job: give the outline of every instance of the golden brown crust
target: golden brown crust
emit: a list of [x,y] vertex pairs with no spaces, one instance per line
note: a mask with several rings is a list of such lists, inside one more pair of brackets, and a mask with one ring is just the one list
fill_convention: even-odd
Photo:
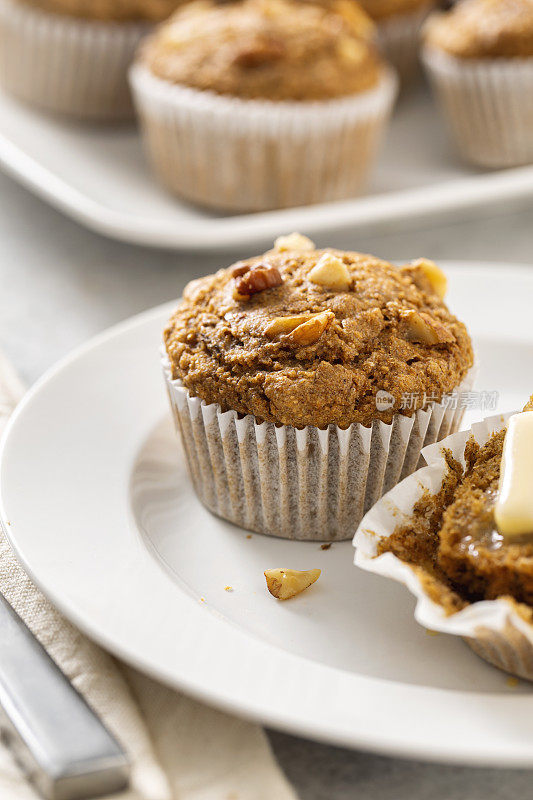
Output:
[[[264,420],[301,427],[311,425],[323,428],[332,422],[346,428],[354,421],[368,426],[376,417],[389,422],[397,409],[408,415],[458,386],[473,363],[472,346],[465,326],[454,317],[433,290],[420,270],[411,266],[402,269],[368,255],[333,250],[273,251],[190,283],[164,334],[173,377],[182,379],[189,390],[206,401]],[[350,284],[347,292],[311,282],[309,274],[326,253],[336,258],[346,267]],[[238,293],[241,268],[275,267],[284,283],[243,298]],[[424,344],[412,337],[410,313],[422,313],[429,328],[438,331],[441,337],[434,344]],[[395,400],[392,410],[376,410],[376,394],[380,389],[391,393]],[[413,397],[413,403],[401,409],[404,396]]]
[[533,0],[464,0],[445,13],[434,13],[427,21],[424,33],[424,39],[427,46],[437,48],[457,57],[470,59],[481,58],[498,58],[529,57],[533,56]]
[[415,13],[424,8],[430,8],[435,6],[435,0],[359,0],[362,6],[370,17],[377,22],[382,21],[400,15],[406,15]]
[[154,75],[169,82],[203,90],[250,99],[255,98],[283,101],[305,101],[326,99],[363,92],[376,86],[380,79],[383,66],[371,36],[372,26],[366,15],[353,4],[344,0],[329,7],[286,0],[244,0],[240,3],[217,4],[211,0],[198,0],[178,10],[174,16],[146,41],[140,59]]
[[159,22],[169,16],[178,6],[182,0],[89,0],[38,0],[22,0],[26,3],[50,13],[58,14],[91,20],[112,21],[144,21]]
[[533,608],[533,543],[507,542],[498,534],[494,520],[494,506],[497,498],[503,446],[506,431],[502,430],[491,436],[482,448],[471,438],[467,444],[465,452],[466,465],[465,469],[447,453],[447,469],[440,491],[432,496],[426,492],[415,506],[410,520],[400,526],[380,546],[379,553],[391,551],[399,558],[415,566],[429,596],[451,613],[472,602],[505,598]]

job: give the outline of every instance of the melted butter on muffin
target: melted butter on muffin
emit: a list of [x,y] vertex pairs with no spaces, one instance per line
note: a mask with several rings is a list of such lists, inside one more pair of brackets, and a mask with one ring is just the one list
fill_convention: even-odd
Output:
[[373,41],[373,27],[365,13],[347,0],[333,3],[328,7],[289,0],[245,0],[221,4],[207,0],[198,0],[182,8],[148,40],[140,58],[154,75],[169,82],[222,94],[250,99],[257,98],[281,101],[298,101],[321,100],[363,92],[376,86],[381,78],[383,65]]
[[169,16],[180,5],[180,0],[24,0],[24,2],[39,8],[46,12],[94,20],[113,21],[138,21],[142,20],[159,22]]
[[499,58],[528,57],[533,56],[533,0],[464,0],[447,12],[432,15],[426,24],[425,31],[425,41],[428,46],[437,48],[459,58]]
[[[396,410],[407,415],[458,387],[473,363],[472,346],[465,326],[450,313],[421,262],[398,267],[369,255],[333,250],[298,249],[286,250],[282,239],[278,248],[188,284],[179,307],[165,330],[165,341],[173,378],[180,378],[191,393],[208,402],[263,420],[300,427],[308,425],[324,428],[331,422],[345,428],[355,422],[369,425],[377,418],[389,422]],[[388,408],[378,409],[376,399],[379,392],[388,392],[393,399]],[[406,394],[414,399],[409,408],[402,409],[402,399]]]
[[495,518],[498,530],[506,541],[533,540],[533,494],[531,490],[531,482],[533,475],[533,410],[513,415],[508,423],[501,463],[499,491],[495,507]]

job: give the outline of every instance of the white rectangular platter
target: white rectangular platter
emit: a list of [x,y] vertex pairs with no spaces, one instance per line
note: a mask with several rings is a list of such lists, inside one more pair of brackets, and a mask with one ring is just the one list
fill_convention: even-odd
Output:
[[533,195],[533,166],[493,172],[483,172],[462,164],[453,152],[434,104],[425,89],[421,88],[400,100],[368,195],[347,201],[265,213],[222,216],[193,208],[168,195],[155,184],[145,163],[140,138],[134,127],[85,127],[43,115],[0,94],[0,167],[52,205],[90,229],[116,239],[142,245],[200,252],[215,249],[228,249],[269,242],[281,232],[300,230],[310,234],[346,230],[385,231],[406,224],[422,224],[423,220],[440,215],[476,214],[496,206],[525,204]]

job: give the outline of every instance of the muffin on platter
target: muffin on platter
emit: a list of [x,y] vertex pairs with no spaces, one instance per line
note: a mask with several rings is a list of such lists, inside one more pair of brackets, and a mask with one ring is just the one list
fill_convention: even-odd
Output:
[[450,395],[472,385],[473,349],[465,326],[452,315],[443,301],[446,279],[435,263],[424,260],[398,267],[369,255],[332,249],[317,250],[308,238],[294,234],[277,239],[274,249],[189,284],[164,333],[164,367],[170,399],[197,495],[213,512],[243,527],[281,537],[322,541],[350,538],[365,511],[386,491],[416,468],[422,447],[458,429],[463,408],[448,402]]
[[178,5],[177,0],[54,0],[0,0],[0,81],[5,89],[21,100],[48,111],[94,121],[118,120],[132,116],[133,110],[127,77],[127,73],[140,39],[156,24],[172,13]]
[[432,14],[425,25],[423,60],[459,151],[468,162],[484,167],[509,167],[533,162],[533,138],[530,133],[533,116],[533,0],[463,0],[446,12]]
[[354,540],[357,566],[404,582],[418,599],[416,619],[428,628],[462,636],[477,654],[500,668],[533,681],[533,503],[531,491],[533,468],[533,397],[522,413],[493,416],[473,426],[472,431],[457,433],[422,451],[428,466],[407,478],[377,504],[363,520]]
[[427,15],[436,5],[435,0],[360,0],[361,4],[377,26],[379,41],[385,56],[397,69],[402,80],[406,81],[412,78],[418,67],[418,61],[420,45],[420,29]]
[[131,72],[131,83],[145,138],[149,159],[159,180],[170,191],[194,203],[213,208],[238,211],[262,210],[342,199],[362,191],[373,163],[396,96],[396,76],[380,57],[372,37],[373,26],[357,4],[343,0],[328,7],[288,0],[245,0],[220,4],[211,0],[199,0],[182,7],[146,41]]

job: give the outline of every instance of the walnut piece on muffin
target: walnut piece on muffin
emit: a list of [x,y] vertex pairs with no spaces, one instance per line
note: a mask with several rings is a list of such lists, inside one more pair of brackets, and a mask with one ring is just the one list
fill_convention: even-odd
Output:
[[428,20],[425,27],[424,38],[426,46],[440,50],[458,58],[467,59],[533,57],[533,0],[464,0],[445,13],[434,13]]
[[362,10],[346,0],[326,6],[283,0],[245,0],[220,4],[211,0],[196,0],[179,9],[174,16],[148,39],[141,53],[140,61],[153,75],[170,83],[247,99],[267,99],[275,101],[311,101],[328,99],[365,92],[379,84],[384,67],[372,38],[372,24]]
[[25,3],[41,9],[46,12],[85,19],[108,21],[137,21],[144,20],[152,22],[160,22],[169,16],[184,0],[89,0],[38,0],[19,0]]
[[[307,240],[288,251],[282,238],[277,248],[190,283],[164,334],[173,379],[180,379],[188,390],[205,401],[261,420],[298,427],[312,426],[324,428],[333,423],[345,429],[355,422],[368,426],[377,418],[390,423],[396,410],[408,416],[457,388],[473,364],[472,345],[465,326],[451,314],[442,299],[442,280],[437,280],[438,267],[428,270],[424,260],[399,267],[369,255],[330,249],[309,249]],[[387,409],[376,408],[377,392],[388,392],[394,400]],[[330,283],[324,276],[324,264],[333,265]],[[407,393],[414,401],[402,411],[402,399]],[[280,276],[267,284],[265,274]],[[245,278],[248,289],[244,294],[239,288]]]

